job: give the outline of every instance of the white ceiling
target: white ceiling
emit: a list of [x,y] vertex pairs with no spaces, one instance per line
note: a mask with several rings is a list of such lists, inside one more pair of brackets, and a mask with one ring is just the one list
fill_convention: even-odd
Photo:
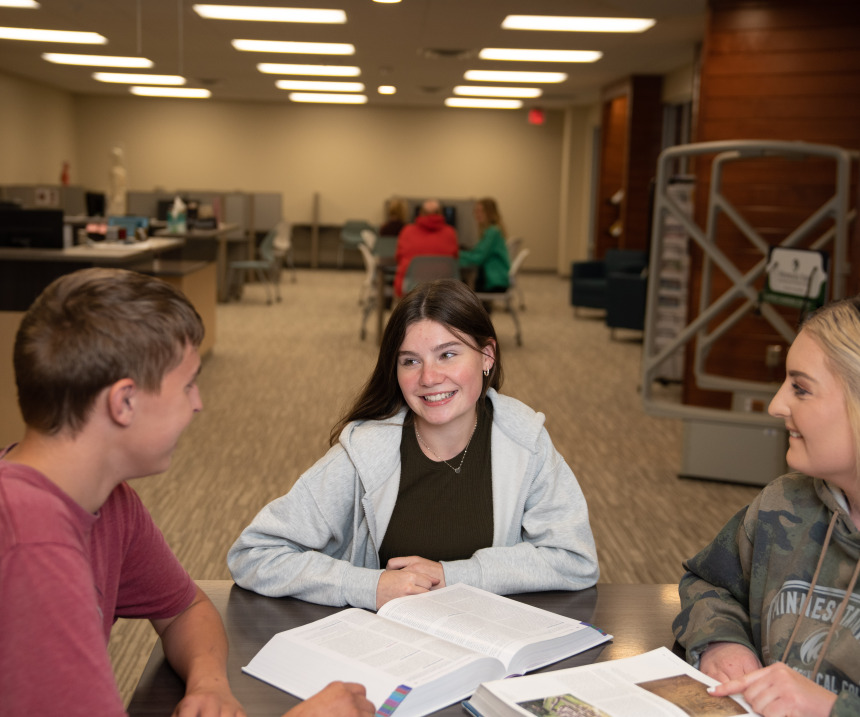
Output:
[[[120,55],[142,55],[155,61],[155,67],[144,72],[186,75],[189,87],[209,87],[215,100],[288,102],[288,93],[275,87],[276,76],[261,74],[255,67],[261,62],[359,65],[370,103],[382,106],[441,106],[468,69],[547,70],[568,72],[567,82],[544,86],[544,96],[525,105],[549,108],[595,102],[601,88],[632,74],[664,74],[691,62],[703,33],[706,0],[403,0],[398,4],[383,4],[365,0],[229,0],[236,4],[345,9],[348,22],[343,25],[243,22],[201,19],[191,8],[194,0],[40,0],[41,7],[36,10],[0,8],[0,26],[98,32],[108,38],[108,45],[94,46],[0,40],[0,71],[79,94],[129,96],[127,86],[102,83],[90,78],[94,68],[55,65],[40,58],[43,51]],[[507,14],[524,14],[653,17],[658,23],[642,34],[623,34],[514,31],[500,28]],[[248,39],[347,42],[356,45],[356,54],[350,57],[299,56],[237,51],[229,43],[236,38]],[[604,57],[592,64],[492,62],[476,58],[482,47],[601,50]],[[379,84],[395,84],[398,94],[383,97],[375,91]],[[466,53],[466,58],[450,56],[453,51]]]

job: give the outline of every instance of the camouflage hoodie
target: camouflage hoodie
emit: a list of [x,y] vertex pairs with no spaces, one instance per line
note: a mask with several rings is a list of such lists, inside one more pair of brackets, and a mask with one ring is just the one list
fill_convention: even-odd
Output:
[[[860,533],[849,517],[844,495],[824,482],[795,472],[771,482],[749,506],[736,513],[708,547],[683,565],[687,570],[679,586],[682,610],[672,625],[676,638],[686,648],[688,661],[696,665],[703,650],[712,642],[735,642],[751,648],[766,665],[782,660],[787,645],[791,644],[785,662],[794,669],[839,695],[831,716],[860,715],[860,585],[854,584],[860,551]],[[828,642],[828,636],[841,608],[843,612]],[[812,578],[820,561],[820,570],[816,581]]]

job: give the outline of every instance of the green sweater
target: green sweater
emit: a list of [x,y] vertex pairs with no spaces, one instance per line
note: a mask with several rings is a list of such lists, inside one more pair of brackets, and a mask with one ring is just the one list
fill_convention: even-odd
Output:
[[476,286],[477,291],[497,291],[506,289],[509,285],[508,275],[510,268],[510,261],[505,240],[498,226],[492,225],[485,229],[478,243],[470,250],[464,250],[460,252],[459,257],[460,267],[479,267],[478,276]]

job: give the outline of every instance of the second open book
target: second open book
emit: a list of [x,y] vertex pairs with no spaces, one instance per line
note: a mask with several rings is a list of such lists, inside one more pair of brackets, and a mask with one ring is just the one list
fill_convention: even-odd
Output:
[[380,714],[389,715],[396,710],[396,717],[414,717],[426,714],[470,696],[481,682],[524,673],[552,663],[612,639],[588,624],[468,586],[454,585],[428,593],[396,599],[386,604],[377,614],[353,607],[306,625],[276,634],[242,670],[304,700],[335,680],[361,683]]

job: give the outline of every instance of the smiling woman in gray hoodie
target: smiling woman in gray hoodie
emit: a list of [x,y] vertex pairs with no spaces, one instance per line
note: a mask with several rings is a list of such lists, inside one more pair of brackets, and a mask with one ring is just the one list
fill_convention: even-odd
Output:
[[498,392],[502,376],[499,349],[492,323],[474,293],[459,281],[446,280],[421,285],[398,303],[386,327],[375,371],[350,411],[332,430],[332,448],[283,496],[264,507],[229,550],[228,563],[236,584],[269,596],[290,595],[316,603],[377,609],[388,600],[461,582],[500,594],[545,590],[577,590],[595,585],[598,575],[596,552],[584,497],[572,471],[554,447],[543,424],[545,416]]

